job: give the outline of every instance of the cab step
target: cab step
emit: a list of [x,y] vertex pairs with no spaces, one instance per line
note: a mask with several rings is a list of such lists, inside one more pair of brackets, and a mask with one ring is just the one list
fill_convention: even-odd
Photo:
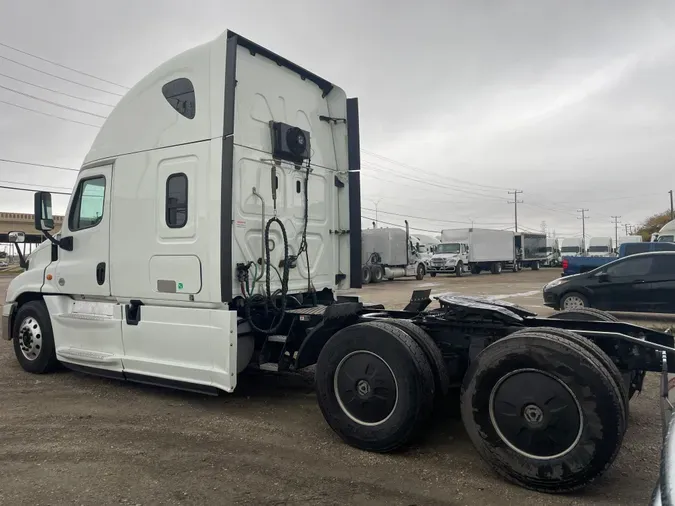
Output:
[[273,372],[278,372],[278,365],[279,364],[275,363],[268,362],[266,363],[259,364],[259,369],[264,371]]

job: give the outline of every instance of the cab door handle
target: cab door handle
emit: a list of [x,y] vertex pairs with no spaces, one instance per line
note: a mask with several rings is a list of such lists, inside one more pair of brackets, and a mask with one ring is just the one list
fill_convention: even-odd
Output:
[[103,285],[105,282],[106,268],[106,264],[104,262],[97,264],[96,271],[96,278],[98,285]]

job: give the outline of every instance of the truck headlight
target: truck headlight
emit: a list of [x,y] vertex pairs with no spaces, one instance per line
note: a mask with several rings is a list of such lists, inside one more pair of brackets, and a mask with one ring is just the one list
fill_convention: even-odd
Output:
[[454,259],[449,259],[446,261],[446,265],[454,265],[456,262],[456,260]]

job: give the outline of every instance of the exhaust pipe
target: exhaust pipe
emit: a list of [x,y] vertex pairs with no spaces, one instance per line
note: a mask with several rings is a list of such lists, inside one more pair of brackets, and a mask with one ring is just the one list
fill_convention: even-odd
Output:
[[410,242],[409,229],[409,225],[407,220],[405,220],[406,232],[406,265],[410,265],[410,261],[409,257],[410,251]]

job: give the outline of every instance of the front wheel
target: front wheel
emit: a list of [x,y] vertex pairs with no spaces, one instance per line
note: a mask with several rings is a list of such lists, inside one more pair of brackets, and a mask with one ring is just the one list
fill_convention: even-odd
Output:
[[460,260],[456,265],[455,269],[455,273],[456,277],[461,277],[463,274],[463,264]]
[[24,370],[36,374],[42,374],[52,371],[58,364],[56,356],[52,326],[48,310],[44,302],[40,300],[26,303],[19,308],[15,319],[12,336],[14,349],[17,360]]
[[432,278],[436,277],[437,273],[435,272],[431,272],[430,275]]
[[425,354],[412,337],[402,330],[382,322],[366,322],[347,327],[334,334],[321,351],[316,365],[315,382],[318,402],[323,415],[330,427],[348,444],[364,450],[380,452],[392,451],[408,443],[427,421],[433,405],[435,393],[434,375]]
[[499,340],[482,351],[472,363],[463,381],[461,407],[464,425],[473,443],[483,458],[503,477],[532,490],[551,493],[569,492],[583,487],[598,477],[611,465],[621,446],[626,422],[622,394],[610,374],[590,351],[566,338],[537,332],[523,332]]
[[571,292],[563,296],[560,301],[560,308],[564,310],[570,310],[590,307],[590,305],[587,298],[581,294],[575,292]]
[[423,280],[425,273],[425,268],[423,264],[419,264],[417,268],[416,277],[417,280]]

